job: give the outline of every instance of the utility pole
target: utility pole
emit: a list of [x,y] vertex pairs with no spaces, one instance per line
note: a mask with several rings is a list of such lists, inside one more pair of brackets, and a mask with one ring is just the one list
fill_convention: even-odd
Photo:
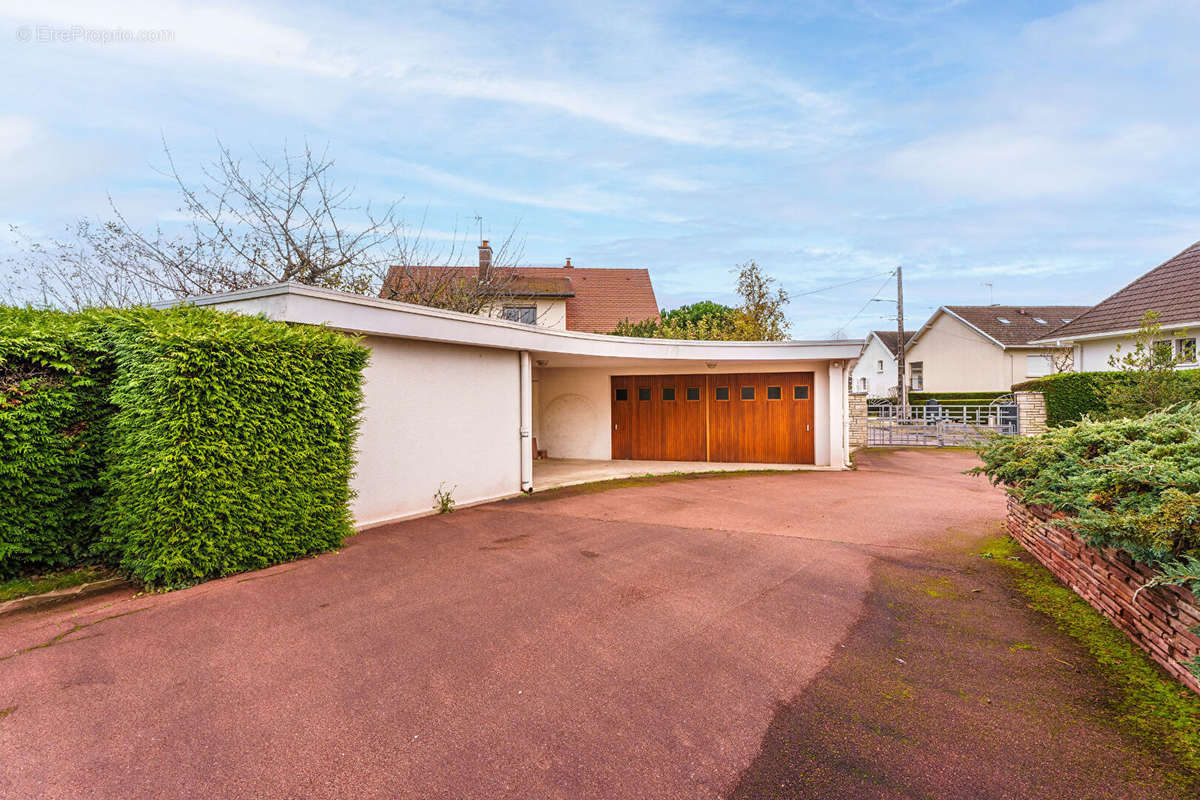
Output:
[[897,282],[897,322],[898,326],[897,353],[898,398],[901,417],[906,417],[908,412],[908,393],[905,379],[906,367],[906,355],[904,331],[904,311],[902,273],[902,267],[898,266],[895,271]]

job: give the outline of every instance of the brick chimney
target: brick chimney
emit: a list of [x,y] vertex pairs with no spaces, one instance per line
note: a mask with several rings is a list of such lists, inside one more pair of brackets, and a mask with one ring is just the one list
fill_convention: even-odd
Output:
[[492,266],[492,249],[489,244],[488,240],[482,240],[481,244],[478,248],[479,255],[478,266],[478,274],[481,281],[487,278]]
[[573,268],[570,257],[566,258],[565,268]]

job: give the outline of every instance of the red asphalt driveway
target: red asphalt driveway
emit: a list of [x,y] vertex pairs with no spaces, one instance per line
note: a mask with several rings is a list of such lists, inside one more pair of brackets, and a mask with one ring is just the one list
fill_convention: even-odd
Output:
[[777,707],[797,695],[825,667],[864,609],[874,558],[901,549],[913,553],[994,527],[1003,514],[1003,495],[980,479],[959,474],[975,457],[967,452],[869,454],[858,472],[712,478],[495,504],[377,529],[352,538],[343,551],[164,595],[134,598],[118,593],[59,610],[0,618],[0,796],[13,798],[340,797],[611,798],[718,797],[729,791],[755,755]]

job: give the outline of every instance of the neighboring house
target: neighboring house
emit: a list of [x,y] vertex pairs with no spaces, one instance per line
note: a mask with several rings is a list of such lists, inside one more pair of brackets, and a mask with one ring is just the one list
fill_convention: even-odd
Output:
[[[870,398],[883,398],[895,395],[897,391],[897,353],[898,331],[870,331],[858,362],[852,371],[852,390],[856,392],[867,392]],[[913,336],[913,331],[905,331],[904,336],[906,341]]]
[[1063,354],[1053,344],[1032,344],[1087,311],[1087,306],[956,306],[941,306],[909,341],[906,354],[909,391],[933,392],[1005,392],[1015,383],[1060,371],[1067,366],[1060,358]]
[[1078,371],[1112,371],[1109,358],[1117,353],[1118,344],[1126,352],[1130,346],[1130,335],[1137,332],[1147,311],[1158,311],[1163,342],[1169,342],[1182,368],[1197,368],[1197,336],[1200,332],[1200,243],[1199,241],[1043,338],[1038,343],[1072,348],[1074,355],[1073,370]]
[[535,488],[533,441],[552,458],[796,463],[846,467],[849,457],[847,370],[862,348],[862,340],[761,342],[693,341],[638,339],[552,329],[289,283],[189,299],[189,303],[301,324],[325,325],[361,336],[372,354],[364,375],[364,408],[356,450],[353,514],[361,526],[429,512],[434,493],[442,486],[462,505],[507,496]]
[[[569,330],[593,333],[610,333],[625,319],[636,322],[660,317],[648,270],[638,268],[580,268],[572,266],[570,258],[563,267],[493,267],[492,250],[486,239],[479,246],[479,267],[452,267],[420,266],[407,268],[407,272],[420,274],[422,280],[451,276],[454,280],[474,281],[494,270],[499,276],[499,298],[482,313],[489,316],[556,330]],[[381,296],[387,298],[390,287],[404,284],[406,269],[394,266],[390,271]]]

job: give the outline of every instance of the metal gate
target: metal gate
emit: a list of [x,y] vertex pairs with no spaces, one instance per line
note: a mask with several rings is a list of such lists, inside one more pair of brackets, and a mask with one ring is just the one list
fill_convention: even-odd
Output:
[[1015,403],[1009,395],[986,405],[945,405],[932,401],[924,405],[910,406],[904,414],[899,407],[887,401],[868,403],[867,436],[868,446],[927,446],[931,447],[973,445],[992,435],[1014,435],[1018,433],[1019,414]]

